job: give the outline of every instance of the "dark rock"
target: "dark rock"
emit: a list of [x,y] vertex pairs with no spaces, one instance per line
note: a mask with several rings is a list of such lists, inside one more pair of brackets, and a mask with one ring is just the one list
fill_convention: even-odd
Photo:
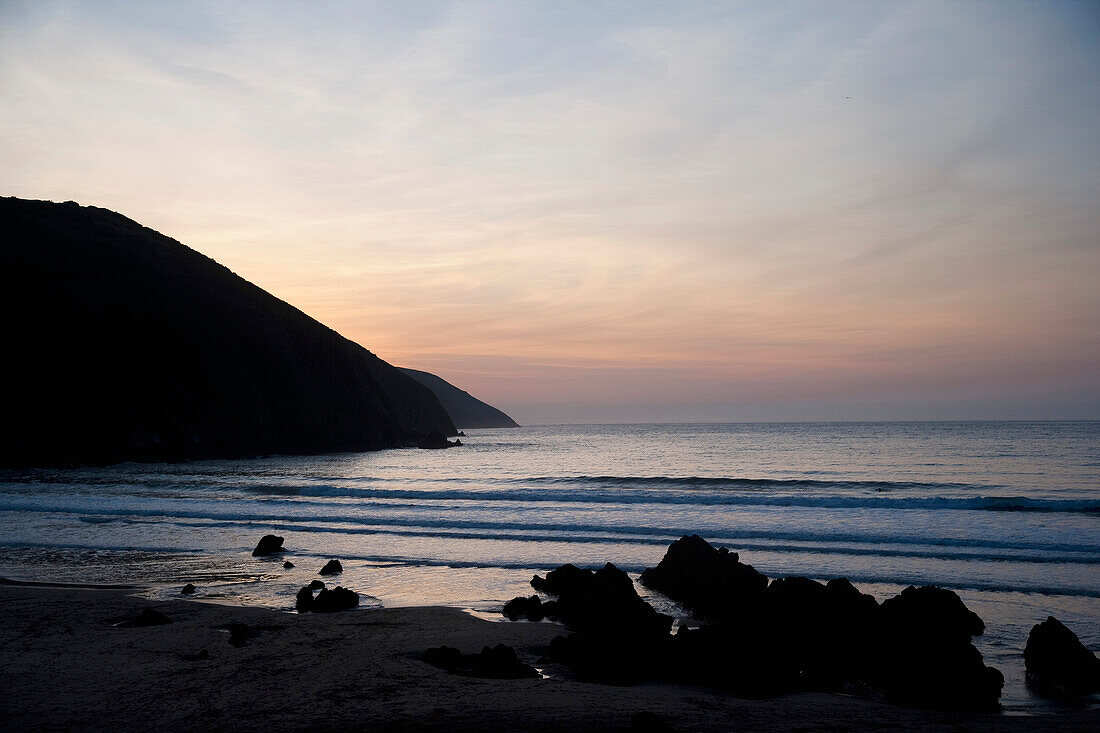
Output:
[[286,569],[290,569],[296,567],[293,563],[288,560],[283,563],[283,568]]
[[467,676],[498,679],[538,678],[539,674],[534,668],[519,661],[514,649],[503,644],[499,644],[494,648],[484,647],[479,654],[463,654],[455,648],[445,646],[426,650],[423,661],[453,673]]
[[338,586],[332,589],[322,589],[313,600],[311,611],[317,613],[326,613],[346,610],[357,607],[359,603],[359,595],[351,590]]
[[229,644],[235,647],[242,647],[246,644],[248,639],[254,637],[255,633],[247,624],[241,623],[229,623],[226,628],[229,632]]
[[847,613],[862,615],[874,613],[879,605],[873,596],[862,593],[846,578],[836,578],[827,582],[826,590],[833,602],[844,608]]
[[825,584],[803,577],[788,577],[773,580],[762,597],[740,614],[741,622],[755,635],[769,638],[770,653],[798,674],[799,686],[822,691],[841,691],[864,675],[869,668],[875,647],[873,640],[879,621],[879,605],[872,596],[860,593],[847,579],[834,579]]
[[501,679],[538,678],[538,672],[532,667],[519,661],[514,649],[504,644],[499,644],[491,648],[485,646],[474,662],[472,670],[474,676]]
[[531,621],[537,622],[542,620],[545,616],[545,612],[540,598],[536,594],[529,597],[519,596],[506,603],[502,610],[502,614],[510,620],[515,621],[521,618],[526,618]]
[[555,637],[550,643],[550,657],[566,666],[582,681],[616,685],[632,685],[663,678],[665,674],[666,661],[672,638],[668,634],[643,636],[637,635],[606,633],[589,629],[568,635]]
[[1081,643],[1077,635],[1053,617],[1048,617],[1045,621],[1034,626],[1029,635],[1024,652],[1027,685],[1040,695],[1052,697],[1073,697],[1100,691],[1100,659]]
[[533,577],[530,583],[536,590],[553,595],[567,594],[575,591],[579,591],[588,580],[592,573],[592,570],[582,570],[571,564],[565,564],[547,573],[545,579],[537,575]]
[[535,589],[558,597],[542,604],[537,597],[512,599],[505,614],[517,618],[537,607],[544,616],[558,619],[574,633],[553,639],[549,656],[569,667],[582,680],[616,684],[658,681],[708,685],[753,698],[807,690],[864,694],[914,706],[964,710],[995,710],[1003,683],[1001,672],[986,666],[970,638],[984,631],[984,624],[953,592],[933,587],[909,588],[881,605],[842,577],[823,583],[804,577],[777,578],[769,586],[767,578],[724,548],[716,549],[695,535],[674,542],[659,565],[643,573],[642,583],[677,600],[713,623],[694,630],[682,625],[674,637],[668,634],[670,620],[639,598],[628,576],[610,564],[595,572],[566,564],[530,582]]
[[137,628],[168,624],[173,622],[170,618],[150,608],[144,608],[137,617],[115,624],[117,628]]
[[670,679],[678,683],[701,684],[726,690],[743,697],[758,698],[794,691],[800,688],[798,667],[793,662],[786,646],[775,632],[775,627],[762,628],[727,623],[692,629],[682,626],[672,639],[665,668]]
[[417,447],[421,449],[444,449],[462,444],[458,441],[448,441],[441,431],[433,431],[419,442]]
[[904,628],[907,633],[966,641],[984,632],[984,623],[978,615],[967,608],[957,594],[952,591],[932,586],[915,587],[909,586],[898,595],[884,601],[881,606],[884,622],[887,626]]
[[136,627],[145,627],[169,624],[173,622],[170,618],[159,612],[150,608],[144,608],[141,612],[132,622],[129,626]]
[[573,631],[589,631],[617,636],[632,635],[667,635],[671,627],[672,618],[657,612],[639,597],[630,576],[610,563],[596,571],[581,570],[571,565],[566,565],[548,573],[545,580],[535,576],[531,583],[535,588],[558,596],[555,606],[555,617]]
[[186,654],[182,655],[183,659],[187,661],[196,661],[205,660],[209,658],[209,652],[205,648],[194,654]]
[[[773,580],[763,595],[739,613],[740,622],[748,635],[755,637],[753,642],[766,640],[763,649],[782,670],[774,679],[785,688],[800,685],[799,676],[813,677],[813,687],[823,686],[835,689],[842,685],[842,681],[832,679],[833,675],[824,673],[821,667],[832,661],[828,652],[823,646],[837,631],[830,627],[838,615],[832,607],[826,585],[804,577],[786,577]],[[828,684],[822,684],[822,679],[828,679]]]
[[284,537],[269,534],[262,537],[253,551],[252,555],[257,557],[280,553],[285,551],[283,545]]
[[996,669],[985,666],[981,655],[972,643],[955,641],[937,641],[931,638],[915,635],[911,637],[900,636],[880,640],[880,665],[865,680],[870,686],[879,690],[888,701],[928,708],[993,712],[999,709],[998,701],[1004,682],[1003,675]]
[[450,671],[458,668],[462,663],[464,655],[456,648],[445,646],[434,648],[429,648],[424,655],[424,661],[434,666]]
[[342,566],[339,560],[332,559],[328,561],[319,571],[319,575],[330,575],[340,573],[342,572]]
[[932,586],[919,588],[908,587],[901,594],[882,602],[878,630],[874,641],[876,652],[872,671],[865,680],[877,686],[888,700],[921,707],[963,710],[996,710],[1004,680],[1000,671],[985,665],[981,655],[969,640],[984,631],[984,622],[967,608],[954,592]]
[[668,643],[672,618],[657,612],[639,596],[630,577],[623,571],[609,563],[597,571],[582,570],[572,565],[564,565],[548,573],[545,579],[535,575],[531,582],[535,588],[558,596],[555,602],[541,604],[541,612],[558,620],[576,634],[556,638],[551,644],[551,656],[572,669],[579,679],[612,684],[634,684],[655,676]]
[[639,733],[672,733],[673,729],[658,715],[650,711],[642,711],[632,715],[629,727],[629,731],[635,731]]
[[699,617],[711,621],[731,620],[748,605],[755,603],[767,588],[767,578],[749,565],[740,563],[738,554],[725,548],[715,548],[697,535],[683,537],[672,544],[658,565],[643,572],[640,579],[642,585],[681,603]]
[[314,579],[310,583],[307,587],[310,590],[320,590],[325,588],[326,584],[322,581]]
[[189,583],[182,588],[180,592],[186,595],[193,594],[196,592],[196,588],[193,584]]
[[984,625],[953,593],[936,588],[910,589],[880,608],[873,598],[861,593],[844,578],[824,584],[807,578],[792,577],[774,580],[762,594],[740,598],[736,613],[722,613],[722,622],[695,630],[681,628],[672,641],[666,666],[673,681],[713,685],[743,696],[759,697],[800,690],[866,692],[900,703],[932,708],[994,710],[1004,681],[999,671],[985,666],[980,654],[970,642],[970,634],[980,632]]
[[314,599],[312,589],[307,586],[300,589],[297,593],[295,607],[298,612],[307,612],[312,611]]
[[826,586],[819,582],[808,578],[795,576],[774,579],[766,588],[769,600],[786,605],[818,605],[826,592]]
[[844,577],[828,581],[817,621],[811,628],[816,638],[810,645],[816,655],[804,670],[810,682],[816,689],[837,691],[856,683],[862,670],[867,669],[874,653],[874,634],[877,629],[880,612],[879,604],[873,596],[862,593]]

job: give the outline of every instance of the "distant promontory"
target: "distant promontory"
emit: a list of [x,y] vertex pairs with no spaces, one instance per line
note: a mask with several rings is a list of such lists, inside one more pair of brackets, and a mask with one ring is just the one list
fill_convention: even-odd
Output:
[[3,429],[0,435],[0,466],[62,465],[367,450],[414,445],[432,433],[455,435],[456,427],[432,391],[363,348],[196,251],[112,211],[75,204],[0,198],[0,306],[4,321]]
[[458,428],[514,428],[519,426],[512,418],[500,410],[478,399],[434,374],[407,368],[399,367],[401,371],[430,389],[436,396]]

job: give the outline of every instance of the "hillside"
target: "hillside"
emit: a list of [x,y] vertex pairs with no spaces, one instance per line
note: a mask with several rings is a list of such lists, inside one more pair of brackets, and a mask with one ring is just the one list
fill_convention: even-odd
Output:
[[400,370],[430,389],[436,396],[458,428],[510,428],[519,426],[512,418],[498,409],[476,398],[432,373],[399,367]]
[[7,341],[0,457],[1,466],[73,464],[366,450],[411,445],[433,431],[452,436],[457,430],[432,392],[373,354],[190,248],[116,213],[93,207],[5,198],[0,199],[0,304]]

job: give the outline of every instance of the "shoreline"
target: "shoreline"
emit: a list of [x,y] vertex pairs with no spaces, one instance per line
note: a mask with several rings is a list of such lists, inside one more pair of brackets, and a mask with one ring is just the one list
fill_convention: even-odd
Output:
[[73,589],[94,590],[115,590],[148,591],[152,586],[147,586],[127,584],[105,584],[44,581],[32,581],[12,579],[5,577],[0,577],[0,586],[36,588]]
[[[239,582],[203,582],[192,567],[152,579],[125,574],[118,576],[83,572],[54,580],[50,573],[19,571],[12,567],[0,579],[0,588],[6,584],[39,587],[106,589],[124,588],[153,606],[174,601],[198,602],[232,608],[255,608],[295,618],[294,593],[316,577],[310,563],[299,563],[300,568]],[[1022,653],[1030,627],[1050,615],[1069,620],[1073,630],[1088,629],[1081,616],[1072,617],[1071,607],[1025,593],[1017,593],[1009,597],[963,597],[968,606],[984,619],[993,619],[986,633],[972,640],[987,664],[1005,674],[1005,684],[1000,697],[1000,715],[1050,717],[1081,706],[1100,712],[1100,694],[1071,701],[1040,697],[1026,683]],[[379,577],[377,568],[359,568],[349,563],[337,584],[361,590],[361,605],[348,613],[360,614],[378,608],[395,609],[435,607],[455,609],[492,624],[512,623],[498,613],[508,598],[531,595],[531,585],[522,580],[507,587],[479,587],[480,577],[468,577],[467,571],[417,567],[414,576],[404,571],[396,578]],[[688,612],[659,593],[652,593],[636,582],[637,591],[658,611],[691,621]],[[905,586],[880,584],[860,588],[881,601],[899,594]],[[181,585],[193,581],[199,586],[196,595],[180,595]],[[243,563],[278,566],[267,558],[248,558]],[[447,595],[445,591],[454,590],[456,577],[465,591],[460,595]],[[544,621],[559,634],[569,633],[560,624]],[[396,597],[385,588],[401,588]],[[439,588],[440,577],[452,587]],[[432,570],[430,577],[422,577],[425,570]],[[1012,608],[1011,617],[1004,612],[1007,606]],[[545,568],[531,571],[545,573]]]
[[[0,717],[11,731],[38,729],[189,730],[267,725],[293,729],[372,728],[386,730],[629,730],[636,713],[653,713],[673,731],[890,729],[899,730],[1095,730],[1100,723],[1100,709],[1080,710],[1038,715],[948,713],[903,707],[845,696],[803,693],[759,700],[738,698],[706,688],[659,684],[618,687],[578,682],[565,669],[541,660],[549,641],[563,630],[556,624],[490,622],[451,607],[400,607],[316,615],[211,603],[198,599],[155,601],[134,595],[135,589],[0,581],[0,598],[7,620],[0,632],[7,662],[0,671]],[[445,644],[469,653],[500,643],[515,647],[520,659],[542,669],[544,679],[498,680],[456,676],[421,661],[424,650]],[[141,628],[116,628],[112,624],[135,615],[150,607],[174,620],[171,624]],[[255,633],[242,647],[231,646],[224,626],[244,623]],[[194,659],[205,648],[209,658]]]

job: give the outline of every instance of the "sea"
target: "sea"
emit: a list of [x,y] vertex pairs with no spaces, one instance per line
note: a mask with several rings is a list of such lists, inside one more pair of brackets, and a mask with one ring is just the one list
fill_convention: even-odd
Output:
[[[504,601],[531,592],[529,578],[566,562],[592,567],[611,562],[634,575],[659,562],[670,542],[690,533],[729,548],[769,577],[847,578],[881,600],[909,585],[933,584],[954,590],[986,623],[986,633],[975,640],[986,661],[1005,673],[1004,712],[1016,715],[1047,714],[1063,705],[1100,705],[1100,696],[1073,703],[1052,703],[1033,696],[1025,686],[1022,653],[1030,627],[1053,614],[1094,650],[1100,649],[1100,422],[938,422],[731,424],[561,425],[468,431],[461,447],[445,450],[402,449],[363,453],[0,472],[0,576],[18,580],[137,585],[152,599],[178,598],[181,585],[193,582],[199,600],[292,610],[295,592],[329,559],[339,559],[345,569],[336,582],[362,594],[362,608],[447,604],[494,621]],[[285,556],[253,559],[251,549],[268,532],[285,537]],[[675,605],[639,586],[639,591],[661,611],[685,616]]]

